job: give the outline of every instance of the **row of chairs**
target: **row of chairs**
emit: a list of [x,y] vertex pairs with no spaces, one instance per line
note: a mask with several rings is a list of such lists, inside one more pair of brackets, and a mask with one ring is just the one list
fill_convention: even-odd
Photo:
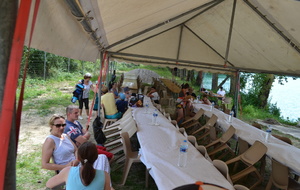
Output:
[[[263,173],[265,165],[265,153],[267,152],[267,148],[261,142],[257,141],[251,146],[246,141],[241,138],[238,138],[238,156],[230,160],[226,161],[226,164],[239,163],[237,162],[240,161],[247,165],[247,168],[244,170],[231,176],[231,179],[234,183],[246,175],[254,172],[259,180],[249,188],[252,189],[256,186],[262,182],[263,178]],[[289,169],[285,166],[274,159],[272,159],[272,173],[267,186],[267,190],[271,189],[273,183],[277,188],[289,189],[298,188],[300,187],[299,183],[295,180],[289,177]],[[201,148],[197,148],[203,155],[204,157],[209,158],[210,162],[214,155],[222,150],[228,150],[231,154],[233,151],[227,144],[228,140],[232,137],[235,132],[234,128],[231,125],[229,128],[219,139],[215,140],[215,131],[209,136],[213,138],[212,142],[204,147],[200,144]],[[196,134],[199,129],[209,129],[208,125],[213,126],[217,119],[214,115],[207,121],[205,125],[201,127],[199,120],[204,114],[204,110],[200,110],[194,117],[186,121],[183,125],[187,129],[194,126],[198,126],[198,129],[191,134]],[[276,135],[272,135],[279,139],[290,144],[292,144],[289,138]],[[199,146],[195,137],[188,136],[189,141],[196,146]],[[254,166],[254,164],[259,161],[261,161],[261,171],[259,172]],[[236,169],[238,165],[236,164],[233,170],[237,170]],[[209,154],[205,149],[209,150]]]
[[[223,161],[219,160],[229,153],[233,156],[235,156],[235,153],[229,145],[229,141],[234,135],[236,131],[234,127],[230,126],[218,139],[217,136],[217,131],[215,125],[217,121],[217,116],[213,114],[202,127],[200,121],[199,123],[200,118],[204,116],[204,110],[200,109],[195,116],[184,122],[180,125],[185,129],[190,130],[186,133],[189,134],[188,139],[199,151],[202,155],[210,161],[214,160],[211,162],[218,166],[222,165],[221,173],[227,178],[229,182],[234,183],[238,182],[242,178],[246,177],[249,173],[255,173],[258,180],[249,188],[252,189],[262,182],[263,178],[258,170],[254,166],[254,164],[261,160],[264,156],[267,150],[267,147],[257,140],[248,150],[242,152],[237,156],[223,163]],[[230,164],[234,164],[233,173],[229,178],[228,176],[229,174],[224,175],[224,171],[227,171],[228,174],[228,169],[227,165],[232,165]],[[235,164],[241,162],[246,166],[242,171],[236,172],[237,164]],[[218,156],[218,158],[215,162],[214,157]],[[199,141],[201,141],[201,145],[197,145]]]
[[[132,146],[130,140],[131,137],[137,132],[137,128],[136,123],[132,116],[132,109],[129,107],[127,111],[123,114],[122,118],[118,120],[114,120],[106,121],[107,119],[102,115],[104,119],[104,126],[103,131],[106,135],[107,141],[104,145],[110,153],[116,154],[122,151],[125,154],[120,154],[114,161],[119,163],[124,160],[125,160],[124,164],[124,168],[122,178],[121,185],[125,185],[127,178],[128,174],[133,163],[141,162],[137,151],[132,151]],[[148,185],[148,170],[146,170],[146,188]]]

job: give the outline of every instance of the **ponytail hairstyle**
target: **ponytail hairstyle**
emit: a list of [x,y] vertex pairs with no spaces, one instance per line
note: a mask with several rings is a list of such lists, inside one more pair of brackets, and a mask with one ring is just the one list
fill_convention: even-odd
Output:
[[80,145],[78,149],[78,158],[82,165],[82,173],[81,171],[82,180],[85,186],[88,186],[93,180],[96,174],[96,170],[93,168],[93,164],[98,157],[98,152],[95,144],[87,141]]

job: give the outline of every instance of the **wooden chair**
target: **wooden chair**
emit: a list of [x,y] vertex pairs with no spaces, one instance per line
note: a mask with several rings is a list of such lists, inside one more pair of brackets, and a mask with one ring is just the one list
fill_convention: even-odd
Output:
[[270,190],[272,186],[273,185],[280,189],[289,190],[289,189],[293,190],[300,189],[300,184],[296,181],[293,179],[289,177],[289,168],[284,165],[280,163],[274,159],[272,159],[272,172],[269,181],[267,185],[266,190]]
[[223,100],[224,106],[225,104],[227,109],[228,109],[228,105],[230,105],[232,101],[232,98],[230,97],[225,97],[224,102]]
[[188,135],[187,138],[188,141],[192,144],[193,144],[194,147],[197,147],[198,145],[196,137],[192,135]]
[[249,149],[249,145],[248,142],[239,137],[238,140],[238,155],[242,154],[243,153]]
[[186,129],[182,127],[178,129],[180,133],[186,137],[188,136],[185,130]]
[[254,172],[257,175],[255,176],[259,179],[249,188],[252,189],[262,182],[263,181],[263,177],[255,167],[254,164],[258,162],[261,158],[263,158],[265,154],[267,151],[267,147],[262,143],[258,141],[255,141],[254,143],[247,151],[240,155],[232,159],[225,162],[228,165],[238,162],[241,162],[245,164],[246,166],[246,168],[233,175],[231,175],[231,178],[233,182],[234,183],[240,179],[245,177],[249,174]]
[[105,117],[105,110],[103,106],[101,106],[101,111],[100,109],[101,117],[102,118],[104,119],[103,125],[103,129],[104,131],[107,127],[108,126],[113,123],[117,121],[119,119],[109,119]]
[[235,129],[233,126],[230,126],[226,132],[224,133],[223,134],[219,139],[215,140],[206,146],[206,149],[208,150],[212,148],[213,148],[212,151],[208,151],[209,152],[209,156],[213,158],[213,156],[217,153],[221,151],[228,150],[225,152],[220,156],[218,157],[220,158],[229,152],[232,154],[234,154],[233,150],[231,148],[228,144],[228,141],[232,138],[235,133],[236,130]]
[[290,138],[278,135],[272,134],[272,136],[276,137],[276,138],[281,140],[291,145],[292,145],[292,142]]
[[194,116],[187,120],[182,123],[181,126],[187,129],[193,126],[197,125],[201,126],[199,122],[199,120],[203,115],[205,112],[205,110],[201,108],[195,115],[196,116]]
[[208,154],[206,149],[205,146],[201,145],[198,145],[196,148],[208,161],[212,163],[212,161]]
[[213,164],[226,179],[232,184],[233,184],[229,174],[229,170],[227,165],[224,161],[216,159],[214,161],[213,159]]
[[[121,135],[122,139],[123,147],[125,154],[125,163],[124,170],[121,183],[123,185],[125,185],[128,174],[131,167],[133,163],[136,163],[141,162],[140,157],[138,154],[138,152],[136,151],[133,152],[131,149],[131,145],[129,136],[127,132],[122,132]],[[148,171],[146,168],[146,188],[148,185]]]
[[[200,134],[200,136],[196,139],[198,140],[202,139],[202,140],[207,137],[210,133],[210,130],[215,130],[213,129],[216,122],[217,122],[218,118],[215,114],[213,114],[210,119],[206,122],[206,124],[198,129],[191,134],[195,136],[197,135],[200,133]],[[200,132],[201,132],[202,132],[201,134]]]
[[175,127],[175,128],[179,129],[179,127],[176,120],[171,120],[171,122]]
[[119,126],[120,127],[120,131],[116,132],[114,137],[110,137],[112,140],[106,142],[104,145],[107,149],[110,152],[114,154],[115,154],[120,151],[123,150],[121,139],[121,133],[126,132],[128,133],[129,137],[131,137],[136,133],[137,129],[136,124],[134,119],[132,117],[132,120]]
[[235,190],[249,190],[249,188],[245,187],[245,186],[237,184],[234,185]]
[[261,130],[262,128],[260,124],[255,122],[253,122],[252,125],[254,127]]

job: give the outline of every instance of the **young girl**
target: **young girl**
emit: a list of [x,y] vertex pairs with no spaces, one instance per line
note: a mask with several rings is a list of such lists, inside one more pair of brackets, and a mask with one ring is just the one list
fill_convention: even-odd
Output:
[[81,167],[72,167],[70,166],[65,168],[57,175],[49,179],[46,185],[48,188],[52,188],[61,184],[65,182],[66,184],[66,190],[77,190],[81,189],[92,190],[111,190],[110,183],[110,177],[108,173],[102,170],[97,170],[93,168],[93,163],[97,160],[98,156],[96,145],[89,141],[80,145],[78,149],[78,159],[81,163]]

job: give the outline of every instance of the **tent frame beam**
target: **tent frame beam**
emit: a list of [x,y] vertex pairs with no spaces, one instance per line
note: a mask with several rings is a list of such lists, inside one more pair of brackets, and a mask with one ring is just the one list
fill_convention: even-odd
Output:
[[284,34],[280,29],[276,27],[274,23],[273,23],[262,13],[252,4],[247,0],[243,0],[252,10],[253,8],[253,11],[257,13],[266,23],[270,25],[270,27],[274,29],[283,39],[289,43],[292,48],[294,48],[300,55],[300,49],[297,45],[297,43],[293,42],[291,38]]
[[[169,63],[157,61],[147,61],[135,59],[129,58],[120,57],[111,55],[111,58],[120,59],[124,60],[125,61],[135,62],[143,64],[147,63],[154,64],[160,66],[167,64],[168,67],[172,68],[173,65],[174,69],[176,67],[185,67],[185,65],[181,64],[173,63]],[[192,64],[188,66],[191,67],[195,68],[196,71],[198,67],[199,68],[204,69],[216,70],[220,71],[220,73],[224,72],[224,69],[222,68],[212,68],[208,66],[204,66],[197,64],[199,65],[193,64]],[[231,71],[231,73],[235,72],[236,71]]]
[[[225,59],[221,54],[212,47],[204,40],[199,36],[191,29],[187,26],[185,25],[186,28],[193,34],[194,34],[194,36],[198,38],[200,40],[212,50],[218,55],[224,59]],[[228,62],[231,66],[235,67],[234,66],[231,62],[227,61],[227,64]]]
[[228,58],[229,54],[230,46],[231,41],[232,33],[233,26],[235,13],[236,5],[237,0],[234,0],[233,5],[232,11],[230,24],[228,36],[226,50],[224,62],[224,67],[228,66],[227,65]]
[[[178,62],[180,62],[181,63],[176,65],[179,66],[184,66],[187,64],[191,64],[187,66],[189,66],[194,65],[199,66],[199,64],[207,66],[211,69],[218,69],[223,71],[223,72],[227,71],[228,72],[234,72],[238,70],[241,72],[252,73],[264,73],[269,74],[286,75],[294,77],[300,77],[300,73],[296,75],[294,74],[296,73],[282,72],[276,72],[272,71],[272,72],[264,70],[248,68],[244,68],[228,66],[226,68],[222,65],[218,65],[210,63],[201,62],[185,60],[178,60]],[[110,55],[116,55],[123,56],[141,58],[146,59],[148,60],[141,60],[138,62],[150,62],[150,60],[156,60],[165,61],[169,61],[168,63],[161,62],[161,64],[170,64],[169,62],[173,62],[176,63],[177,61],[176,59],[167,58],[161,57],[151,56],[134,54],[118,52],[113,52],[109,51],[111,52],[106,52]],[[128,59],[130,58],[119,57],[115,56],[114,58],[124,59]]]
[[216,5],[225,0],[213,0],[209,2],[197,7],[193,9],[183,13],[165,21],[158,24],[154,26],[148,28],[142,31],[132,35],[128,37],[116,42],[112,44],[105,48],[108,50],[111,49],[111,48],[123,43],[137,37],[155,29],[165,25],[166,24],[167,24],[181,18],[182,17],[199,10],[203,8],[212,5],[210,4]]

